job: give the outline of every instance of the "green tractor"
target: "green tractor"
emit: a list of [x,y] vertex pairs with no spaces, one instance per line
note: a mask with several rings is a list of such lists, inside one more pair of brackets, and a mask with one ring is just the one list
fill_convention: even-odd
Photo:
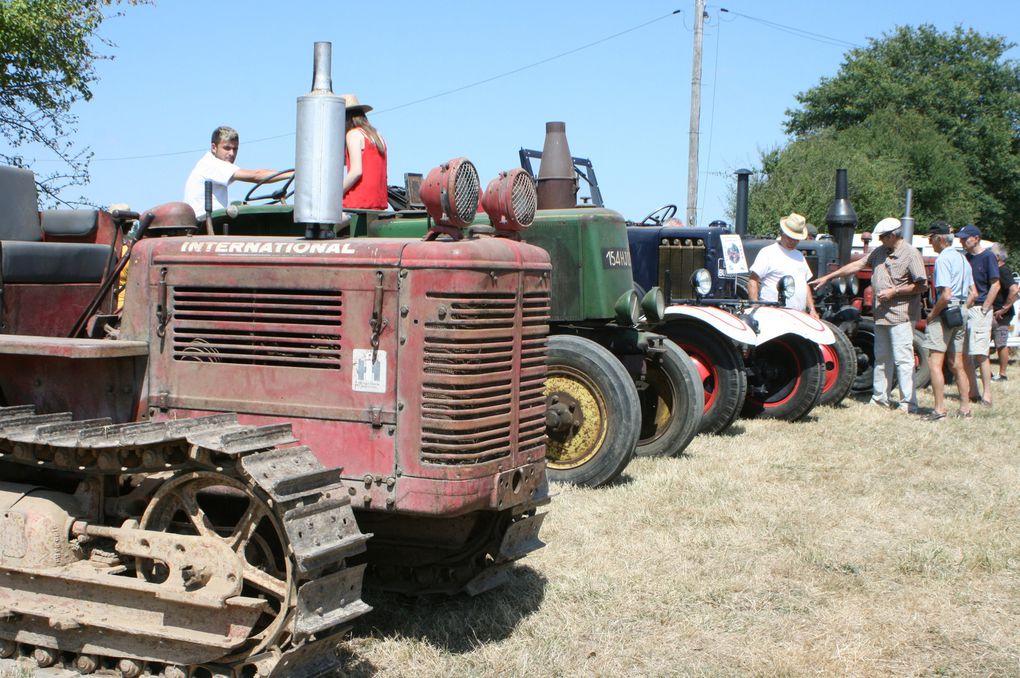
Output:
[[[704,395],[690,357],[678,346],[661,335],[637,329],[642,316],[658,321],[665,305],[661,291],[655,288],[640,298],[634,290],[625,220],[617,211],[575,204],[578,186],[562,123],[548,123],[543,162],[537,183],[520,168],[503,173],[489,184],[482,200],[485,212],[477,211],[477,205],[457,205],[457,195],[445,188],[455,174],[475,169],[460,158],[436,168],[422,182],[422,175],[405,175],[405,187],[390,190],[395,211],[350,211],[349,237],[485,238],[496,232],[516,231],[516,236],[547,250],[552,261],[550,329],[546,390],[548,475],[554,481],[593,487],[604,485],[620,475],[634,455],[679,456],[699,430]],[[246,233],[253,227],[274,229],[272,215],[279,212],[281,229],[285,227],[289,206],[248,204],[213,213],[213,227],[217,232]],[[286,195],[285,190],[263,197],[274,200]]]

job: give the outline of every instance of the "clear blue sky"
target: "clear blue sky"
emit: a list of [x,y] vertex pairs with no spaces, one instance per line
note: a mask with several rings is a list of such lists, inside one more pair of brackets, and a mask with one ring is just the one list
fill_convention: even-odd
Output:
[[[232,125],[241,133],[239,164],[248,168],[293,166],[295,100],[310,89],[313,42],[332,41],[334,92],[352,92],[376,109],[369,117],[389,141],[389,183],[402,183],[403,172],[424,171],[449,158],[464,155],[476,162],[484,184],[499,171],[517,165],[519,147],[542,148],[545,121],[564,120],[572,153],[593,159],[606,203],[634,220],[668,202],[685,211],[694,1],[522,0],[512,3],[453,0],[446,2],[227,1],[159,0],[155,6],[121,7],[124,15],[107,21],[100,30],[115,45],[102,50],[115,58],[99,63],[93,100],[78,104],[78,142],[93,149],[92,182],[81,192],[101,205],[124,201],[137,210],[182,197],[183,182],[218,124]],[[904,24],[931,23],[943,31],[959,24],[1020,42],[1020,1],[866,0],[839,3],[815,0],[726,0],[709,6],[704,41],[699,210],[701,223],[725,216],[735,168],[756,166],[760,152],[784,143],[784,112],[795,105],[795,95],[837,72],[847,50]],[[230,199],[241,198],[249,185],[233,185]],[[40,171],[53,166],[38,155]],[[1020,60],[1020,49],[1014,47],[1007,56]]]

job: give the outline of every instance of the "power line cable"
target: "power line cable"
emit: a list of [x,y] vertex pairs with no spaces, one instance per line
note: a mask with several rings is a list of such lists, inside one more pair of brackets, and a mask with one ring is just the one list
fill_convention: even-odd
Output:
[[782,24],[757,17],[755,17],[721,7],[719,11],[727,13],[760,23],[780,31],[795,35],[809,40],[840,47],[861,48],[861,45],[829,36]]
[[[536,67],[590,48],[679,14],[683,14],[683,10],[678,9],[666,14],[662,15],[637,25],[580,46],[508,71],[448,90],[388,108],[373,111],[373,116],[378,116],[480,86]],[[93,162],[126,161],[176,156],[204,152],[205,148],[189,150],[145,155],[93,159]],[[295,136],[289,133],[260,138],[244,142],[248,145],[265,141]]]

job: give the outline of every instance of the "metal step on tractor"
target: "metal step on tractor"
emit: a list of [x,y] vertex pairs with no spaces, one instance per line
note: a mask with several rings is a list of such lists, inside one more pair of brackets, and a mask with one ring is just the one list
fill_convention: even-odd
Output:
[[[641,316],[658,317],[664,307],[661,292],[653,290],[639,297],[634,290],[624,218],[613,210],[576,204],[578,185],[573,171],[563,123],[547,123],[545,150],[557,160],[545,163],[537,182],[520,168],[501,173],[486,189],[482,212],[460,210],[455,193],[436,189],[439,175],[458,172],[459,160],[453,160],[426,176],[406,174],[404,187],[390,186],[391,211],[352,210],[351,233],[356,237],[426,237],[441,230],[440,238],[453,241],[482,239],[512,229],[524,218],[531,224],[518,237],[549,252],[552,267],[550,295],[546,428],[548,475],[554,481],[596,487],[618,478],[634,455],[680,455],[698,431],[703,400],[688,355],[660,334],[638,329]],[[282,228],[292,207],[277,203],[286,191],[268,196],[269,205],[241,204],[213,214],[214,229],[236,233],[266,226],[269,216],[280,220]]]
[[[328,43],[316,44],[314,91],[298,99],[297,209],[289,215],[296,237],[197,234],[194,210],[180,202],[142,212],[38,211],[34,178],[28,170],[0,167],[0,658],[32,657],[38,666],[129,677],[312,677],[336,668],[335,645],[351,620],[369,611],[361,587],[416,593],[479,593],[504,582],[512,562],[537,549],[548,496],[545,459],[550,264],[546,251],[505,236],[460,241],[333,238],[342,205],[310,187],[341,185],[344,100],[331,93]],[[473,211],[480,198],[477,177],[466,171],[450,181],[459,203]]]

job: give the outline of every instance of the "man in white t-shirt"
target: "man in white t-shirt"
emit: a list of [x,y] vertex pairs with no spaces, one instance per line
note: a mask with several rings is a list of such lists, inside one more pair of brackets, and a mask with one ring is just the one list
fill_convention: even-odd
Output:
[[795,292],[786,298],[786,307],[805,312],[818,319],[812,294],[806,282],[813,276],[803,255],[796,247],[798,242],[803,240],[809,235],[805,218],[797,213],[792,213],[780,219],[780,234],[777,242],[764,248],[759,252],[750,268],[750,275],[748,283],[748,296],[751,301],[778,301],[778,283],[784,276],[791,275],[795,281]]
[[[255,183],[265,180],[277,173],[277,170],[265,169],[250,170],[241,168],[234,163],[238,152],[239,142],[239,135],[232,127],[220,126],[212,133],[210,150],[198,161],[186,180],[184,191],[184,199],[194,210],[199,220],[205,217],[205,199],[204,186],[206,179],[213,182],[212,201],[214,210],[224,208],[228,203],[228,185],[235,181]],[[287,172],[274,177],[269,183],[285,180],[292,176],[294,172]]]

